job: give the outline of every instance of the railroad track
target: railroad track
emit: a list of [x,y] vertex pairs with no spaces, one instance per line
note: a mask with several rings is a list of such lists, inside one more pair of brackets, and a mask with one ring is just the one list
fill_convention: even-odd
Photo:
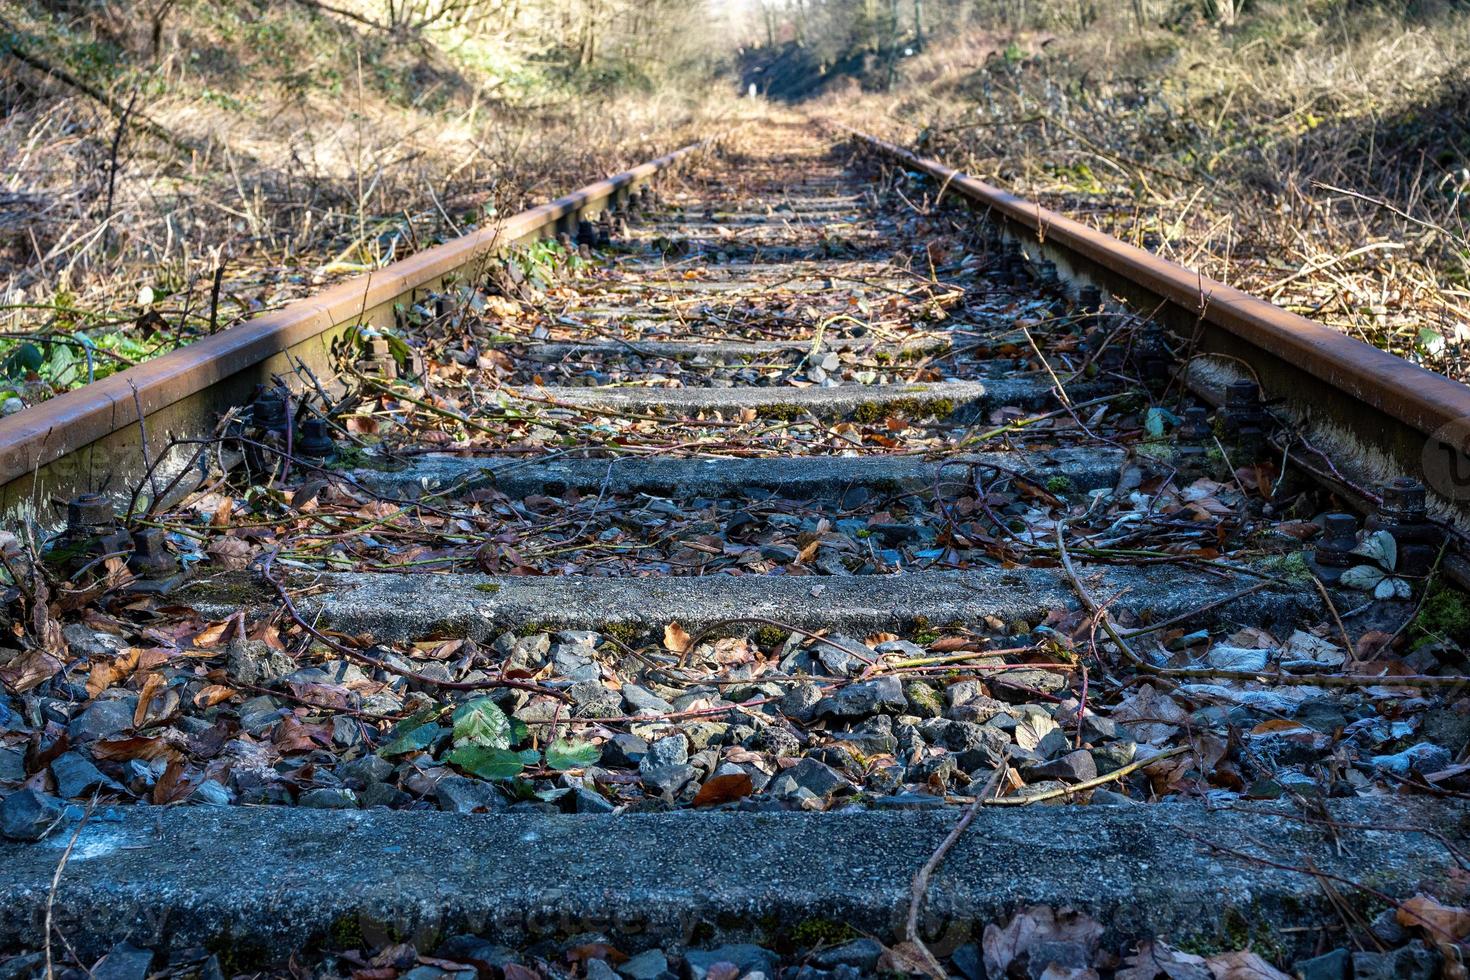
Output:
[[[111,884],[76,880],[60,893],[81,941],[102,945],[141,914],[149,934],[208,940],[222,931],[274,950],[322,933],[346,916],[440,930],[478,915],[511,936],[536,932],[502,900],[585,924],[606,900],[600,878],[631,853],[652,867],[632,885],[645,936],[790,932],[823,916],[901,938],[910,877],[964,808],[1007,855],[962,840],[928,899],[944,942],[1016,901],[1075,902],[1099,912],[1139,906],[1119,931],[1222,936],[1241,914],[1325,907],[1306,861],[1351,883],[1373,863],[1375,895],[1443,871],[1450,854],[1403,826],[1457,822],[1466,781],[1460,636],[1470,625],[1459,591],[1463,389],[872,139],[834,140],[788,125],[689,149],[295,308],[0,422],[8,507],[34,515],[47,494],[73,497],[38,571],[14,554],[17,649],[0,671],[17,718],[0,747],[30,739],[15,774],[74,799],[228,807],[119,812],[82,851]],[[283,841],[233,888],[174,880],[159,893],[137,879],[163,839],[193,869],[269,828]],[[21,942],[46,897],[55,851],[8,845],[6,941]],[[444,861],[481,888],[543,846],[552,882],[436,898]],[[1297,911],[1304,931],[1282,934],[1293,950],[1314,944],[1315,912]],[[715,862],[688,835],[746,854]],[[812,853],[812,834],[866,854]],[[1332,818],[1343,847],[1313,828]]]

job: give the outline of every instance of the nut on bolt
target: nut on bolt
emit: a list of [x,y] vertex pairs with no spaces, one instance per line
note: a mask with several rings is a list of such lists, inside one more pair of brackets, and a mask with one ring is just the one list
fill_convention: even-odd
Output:
[[590,247],[596,245],[597,241],[597,230],[595,226],[591,221],[584,218],[579,220],[577,228],[576,241],[579,246],[585,245]]
[[1042,287],[1049,290],[1057,288],[1060,282],[1058,270],[1054,261],[1045,258],[1037,266],[1037,275],[1038,281]]
[[1346,513],[1329,513],[1322,517],[1322,531],[1316,543],[1312,557],[1316,573],[1321,580],[1328,583],[1336,583],[1346,569],[1358,562],[1351,552],[1357,544],[1358,522],[1353,515]]
[[177,573],[179,567],[177,559],[167,548],[165,532],[161,528],[145,527],[134,531],[132,535],[133,552],[128,561],[128,568],[142,579],[160,579],[167,578]]
[[1223,423],[1226,434],[1250,459],[1236,461],[1245,462],[1254,460],[1264,448],[1265,434],[1265,411],[1260,398],[1260,387],[1251,380],[1238,380],[1226,385],[1223,412]]
[[329,457],[335,451],[335,445],[326,421],[320,418],[308,418],[301,424],[300,435],[295,447],[303,456],[320,459]]
[[85,493],[73,498],[68,502],[66,526],[68,531],[79,533],[89,533],[98,529],[110,527],[115,524],[116,518],[111,503],[104,495],[97,493]]
[[1184,409],[1182,421],[1177,431],[1179,439],[1193,443],[1201,443],[1209,437],[1211,433],[1208,408],[1201,405],[1190,405]]
[[252,419],[256,427],[267,432],[284,432],[287,425],[288,407],[288,393],[282,388],[273,388],[260,393],[252,408]]
[[[382,376],[391,375],[396,370],[396,361],[392,353],[391,343],[382,335],[374,334],[363,337],[363,356],[358,363],[358,368],[366,374]],[[284,429],[285,421],[283,416],[280,427]]]
[[1376,513],[1364,523],[1369,531],[1386,530],[1395,539],[1398,555],[1396,571],[1411,576],[1424,575],[1428,573],[1444,540],[1444,531],[1428,519],[1425,486],[1412,477],[1398,477],[1385,484],[1381,492],[1381,503]]

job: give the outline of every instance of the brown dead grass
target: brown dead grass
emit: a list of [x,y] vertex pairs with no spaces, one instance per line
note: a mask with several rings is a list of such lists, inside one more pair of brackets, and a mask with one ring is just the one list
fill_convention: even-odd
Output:
[[1456,378],[1470,378],[1470,41],[1470,12],[1449,8],[1416,20],[1355,4],[1350,17],[1282,15],[1226,33],[1196,25],[1188,32],[1153,31],[1140,36],[1128,23],[1101,24],[1081,33],[1009,35],[981,31],[927,51],[906,64],[905,83],[895,94],[830,97],[823,109],[853,124],[876,130],[1133,242]]
[[[0,72],[0,331],[72,345],[79,329],[99,348],[98,374],[307,294],[322,284],[378,266],[667,150],[714,127],[730,111],[722,93],[694,86],[653,91],[629,85],[578,91],[499,39],[482,39],[478,48],[462,37],[395,38],[297,5],[219,5],[183,0],[156,52],[142,27],[101,14],[63,18],[6,1],[0,11],[27,52],[97,87],[132,112],[123,126],[117,112],[40,70],[6,57]],[[75,363],[59,378],[47,369],[4,383],[27,404],[87,379]],[[223,269],[218,310],[210,302],[214,276]],[[134,325],[149,310],[160,318],[144,331]],[[147,134],[151,122],[170,134],[172,143]],[[0,337],[0,358],[20,340]]]

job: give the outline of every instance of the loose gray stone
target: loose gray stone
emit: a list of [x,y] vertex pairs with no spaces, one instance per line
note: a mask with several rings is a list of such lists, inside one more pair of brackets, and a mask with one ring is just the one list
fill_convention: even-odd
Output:
[[675,766],[682,766],[688,762],[688,742],[682,734],[676,734],[657,739],[648,746],[647,752],[639,764],[640,771],[647,772],[653,769]]
[[945,801],[943,797],[919,793],[901,793],[892,795],[872,798],[872,805],[879,809],[931,809],[945,806]]
[[356,795],[352,790],[343,787],[322,787],[307,791],[298,799],[298,805],[304,808],[319,809],[355,809],[360,804]]
[[778,709],[791,720],[805,723],[816,717],[816,706],[823,702],[819,687],[813,684],[805,683],[796,686],[776,703]]
[[125,941],[115,946],[90,969],[91,980],[144,980],[148,975],[154,955],[152,951],[135,947]]
[[1447,768],[1450,764],[1451,756],[1448,750],[1443,747],[1422,741],[1395,754],[1374,756],[1368,760],[1373,767],[1387,770],[1397,775],[1405,776],[1412,772],[1431,773]]
[[610,717],[621,714],[622,699],[619,694],[609,689],[597,680],[585,680],[574,683],[566,690],[575,705],[574,714],[578,717],[592,718],[599,717]]
[[1397,920],[1397,908],[1389,907],[1382,912],[1370,923],[1369,929],[1385,946],[1394,947],[1408,941],[1410,937],[1407,931]]
[[88,759],[78,752],[72,751],[57,757],[51,764],[51,771],[56,780],[58,795],[65,799],[75,799],[95,789],[122,791],[121,785],[104,774]]
[[22,782],[25,778],[24,751],[17,749],[0,747],[0,782]]
[[864,937],[843,944],[833,948],[819,951],[812,958],[813,963],[825,969],[835,969],[839,967],[846,967],[860,971],[864,974],[870,974],[875,970],[878,959],[884,948],[875,940]]
[[386,781],[392,774],[394,767],[392,763],[374,753],[336,767],[338,775],[345,780],[355,781],[362,785],[374,782]]
[[839,740],[852,749],[865,755],[881,755],[894,753],[898,747],[898,741],[893,732],[892,719],[884,714],[870,718],[846,732],[832,732],[832,738]]
[[296,668],[294,661],[286,652],[275,649],[263,641],[252,640],[236,637],[227,646],[227,668],[232,679],[244,685],[261,685],[269,683],[291,674]]
[[1206,655],[1206,661],[1210,666],[1223,670],[1246,671],[1260,671],[1266,668],[1268,661],[1268,651],[1263,649],[1254,649],[1217,644],[1210,649]]
[[697,778],[698,773],[694,766],[686,764],[671,764],[649,768],[640,768],[641,779],[645,787],[655,790],[659,796],[672,803],[688,785]]
[[814,644],[813,653],[830,676],[850,676],[858,672],[864,665],[854,652],[867,654],[868,649],[863,642],[840,634],[834,634]]
[[496,974],[508,964],[522,962],[515,950],[497,945],[475,936],[462,934],[451,937],[439,946],[435,953],[439,958],[470,964],[487,975]]
[[1098,775],[1107,775],[1133,762],[1138,748],[1135,742],[1127,740],[1119,740],[1089,750],[1093,758]]
[[618,733],[602,744],[602,761],[604,765],[619,768],[637,768],[647,752],[648,744],[643,738],[627,733]]
[[705,980],[711,968],[720,963],[729,963],[735,966],[742,976],[758,971],[768,976],[774,976],[778,958],[773,952],[752,944],[743,943],[726,945],[710,950],[689,950],[684,956],[691,980]]
[[856,790],[852,783],[831,767],[815,759],[807,757],[779,775],[770,783],[769,792],[778,797],[788,797],[803,789],[823,800],[839,794],[845,795]]
[[623,700],[631,714],[646,712],[653,714],[664,714],[671,713],[674,709],[670,703],[654,694],[647,689],[635,684],[625,684],[621,690]]
[[14,840],[31,842],[40,840],[56,824],[63,812],[63,806],[60,800],[31,789],[24,789],[8,795],[0,804],[0,835]]
[[618,974],[605,960],[597,958],[587,960],[584,964],[584,975],[587,980],[618,980]]
[[630,980],[674,980],[674,973],[670,970],[667,957],[661,950],[651,949],[632,957],[617,968],[618,973]]
[[72,623],[63,627],[62,634],[68,648],[73,655],[94,659],[113,658],[128,646],[127,641],[111,633],[94,630],[80,623]]
[[506,809],[508,803],[493,783],[456,774],[450,774],[441,778],[435,787],[435,796],[439,809],[457,813],[494,812]]
[[919,718],[934,718],[943,714],[943,704],[938,694],[932,686],[922,681],[914,680],[905,684],[904,689],[910,712]]
[[1021,770],[1023,777],[1029,779],[1057,779],[1070,783],[1082,782],[1096,778],[1098,774],[1097,768],[1092,754],[1086,750],[1076,750],[1051,761],[1035,766],[1026,767]]
[[899,679],[893,676],[885,676],[871,680],[850,685],[821,700],[814,709],[814,714],[819,717],[826,716],[842,719],[860,719],[879,712],[901,713],[907,709],[908,704]]
[[85,742],[114,735],[133,728],[133,717],[137,703],[136,696],[116,699],[95,700],[68,724],[68,731],[72,742]]
[[379,807],[396,808],[404,803],[410,798],[407,793],[386,782],[370,782],[355,790],[360,806],[364,809]]
[[782,725],[772,724],[763,727],[756,735],[752,741],[754,747],[761,751],[767,752],[778,758],[795,756],[800,753],[802,744],[797,735]]
[[1439,968],[1439,957],[1425,946],[1422,940],[1417,939],[1402,947],[1388,952],[1357,952],[1352,955],[1353,975],[1356,980],[1432,980]]
[[1295,971],[1302,980],[1346,980],[1349,968],[1352,963],[1352,956],[1348,950],[1339,948],[1319,956],[1295,963]]
[[569,804],[569,812],[581,814],[610,813],[616,809],[612,803],[600,794],[580,786],[572,789],[568,795]]
[[1089,803],[1094,806],[1128,806],[1137,805],[1136,801],[1124,794],[1104,787],[1100,787],[1091,791]]

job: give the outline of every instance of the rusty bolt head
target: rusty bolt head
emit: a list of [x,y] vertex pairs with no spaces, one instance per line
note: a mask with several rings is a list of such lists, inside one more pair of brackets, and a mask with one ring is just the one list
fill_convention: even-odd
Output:
[[324,458],[331,455],[335,447],[329,428],[325,420],[320,418],[308,418],[302,423],[300,437],[295,446],[302,455],[313,458]]
[[252,417],[256,426],[267,431],[281,431],[286,427],[288,407],[287,403],[288,395],[284,390],[278,388],[266,391],[255,402],[252,411]]
[[1178,431],[1179,438],[1192,442],[1199,442],[1208,438],[1211,432],[1207,409],[1200,405],[1191,405],[1184,410],[1183,419]]
[[1398,477],[1385,484],[1382,490],[1382,503],[1378,512],[1384,519],[1401,523],[1418,523],[1426,520],[1426,492],[1422,483],[1410,477]]
[[1225,407],[1227,411],[1249,411],[1259,408],[1260,396],[1259,386],[1254,382],[1247,380],[1238,380],[1230,383],[1225,390]]
[[1356,547],[1358,522],[1353,515],[1346,513],[1329,513],[1321,519],[1322,532],[1316,543],[1313,556],[1320,578],[1327,582],[1337,582],[1345,569],[1357,563],[1357,558],[1350,553]]
[[128,567],[139,577],[147,579],[165,578],[175,573],[179,569],[177,560],[167,547],[165,534],[162,529],[149,527],[134,531],[132,537],[133,554],[128,561]]
[[86,493],[73,498],[67,505],[67,527],[71,530],[83,530],[91,528],[108,527],[115,523],[115,516],[111,503],[104,495],[96,493]]

